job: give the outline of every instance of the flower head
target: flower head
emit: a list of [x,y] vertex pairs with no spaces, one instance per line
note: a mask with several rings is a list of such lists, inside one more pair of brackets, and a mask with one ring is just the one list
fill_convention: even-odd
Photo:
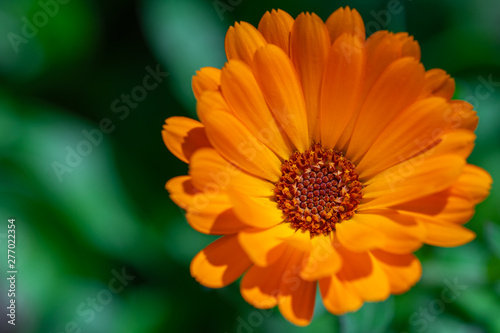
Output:
[[225,45],[228,61],[222,70],[208,67],[201,69],[192,81],[200,122],[182,117],[167,118],[163,133],[164,141],[172,153],[189,165],[189,175],[172,178],[166,185],[173,201],[185,210],[189,224],[200,232],[222,236],[195,256],[191,265],[191,274],[203,285],[215,288],[226,286],[243,275],[240,285],[243,298],[258,308],[278,307],[285,318],[298,325],[307,325],[311,320],[318,284],[325,307],[336,315],[359,309],[365,301],[382,301],[392,294],[404,293],[420,279],[421,265],[412,253],[424,244],[449,247],[465,244],[474,238],[474,233],[462,226],[474,214],[474,207],[488,195],[492,179],[486,171],[465,162],[473,147],[478,118],[471,105],[463,101],[451,100],[455,87],[453,80],[441,69],[425,70],[420,61],[420,46],[406,33],[377,32],[366,39],[363,21],[357,11],[346,8],[335,11],[325,23],[315,14],[302,13],[295,20],[282,10],[265,13],[257,29],[244,21],[228,29]]

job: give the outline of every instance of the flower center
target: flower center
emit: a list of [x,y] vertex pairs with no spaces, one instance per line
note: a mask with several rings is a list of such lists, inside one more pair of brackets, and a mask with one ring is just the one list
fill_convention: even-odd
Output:
[[285,221],[297,230],[310,231],[311,237],[321,234],[326,235],[335,230],[335,225],[352,217],[362,198],[362,184],[358,179],[354,164],[344,157],[343,154],[331,149],[326,150],[318,143],[303,153],[295,152],[291,158],[282,164],[282,174],[274,189],[275,197],[279,207],[285,215]]

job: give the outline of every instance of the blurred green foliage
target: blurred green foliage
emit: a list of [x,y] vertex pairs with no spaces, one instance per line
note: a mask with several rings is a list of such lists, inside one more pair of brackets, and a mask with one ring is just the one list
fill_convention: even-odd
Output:
[[[457,98],[473,101],[480,117],[477,146],[469,161],[484,168],[500,180],[500,2],[496,0],[473,1],[459,0],[401,0],[401,12],[390,15],[388,1],[339,1],[223,0],[225,11],[215,9],[214,1],[192,0],[95,1],[61,0],[3,0],[0,4],[0,226],[0,257],[6,258],[7,218],[16,218],[17,232],[18,303],[16,332],[91,332],[95,333],[156,332],[500,332],[500,218],[499,213],[500,193],[495,186],[468,226],[478,234],[476,241],[453,250],[426,246],[418,252],[424,271],[421,281],[407,293],[376,304],[366,304],[359,312],[338,317],[328,314],[319,300],[312,325],[300,329],[286,322],[277,311],[259,311],[242,301],[237,283],[216,291],[201,286],[189,276],[190,259],[214,238],[191,230],[180,211],[169,199],[163,184],[171,177],[187,173],[187,166],[173,157],[163,145],[160,133],[164,119],[173,115],[195,116],[195,101],[190,88],[191,77],[201,66],[223,66],[225,30],[236,21],[246,21],[256,25],[265,11],[280,7],[294,16],[303,11],[313,11],[325,19],[338,7],[346,5],[359,9],[365,21],[392,31],[407,31],[416,37],[422,48],[422,60],[426,68],[445,68],[457,80]],[[0,277],[1,332],[14,332],[3,314],[7,303],[6,260],[2,259]],[[143,79],[159,66],[169,74],[150,90]],[[442,291],[456,281],[463,289],[452,303],[442,301]],[[124,273],[131,278],[118,284],[116,274]],[[96,134],[106,118],[108,133]],[[73,156],[79,148],[86,156]],[[484,80],[496,83],[485,88]]]

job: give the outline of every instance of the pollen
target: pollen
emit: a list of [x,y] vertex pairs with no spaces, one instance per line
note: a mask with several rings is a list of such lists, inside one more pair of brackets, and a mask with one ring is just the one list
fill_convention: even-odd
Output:
[[274,189],[275,199],[285,218],[285,222],[289,223],[292,228],[310,232],[311,238],[319,234],[327,235],[336,230],[336,224],[350,219],[354,214],[362,198],[362,190],[363,186],[355,169],[355,165],[340,152],[330,149],[325,149],[317,142],[311,148],[304,152],[295,152],[292,157],[284,162],[281,169],[282,174]]

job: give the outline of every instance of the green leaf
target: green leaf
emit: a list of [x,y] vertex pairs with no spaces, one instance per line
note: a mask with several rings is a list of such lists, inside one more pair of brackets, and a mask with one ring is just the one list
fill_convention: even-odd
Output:
[[500,257],[500,226],[490,221],[485,224],[485,237],[487,241],[489,247],[493,254],[494,253],[499,259]]
[[363,307],[356,312],[347,314],[341,317],[341,333],[363,333],[367,332],[374,333],[382,333],[387,332],[389,326],[394,316],[394,299],[391,297],[382,303],[365,303]]
[[192,0],[172,0],[168,1],[156,0],[149,0],[144,2],[143,19],[146,35],[156,56],[169,73],[172,81],[172,90],[184,105],[188,109],[195,115],[195,101],[191,88],[192,77],[201,67],[210,66],[220,68],[225,62],[224,45],[225,28],[219,22],[216,12],[211,4]]

